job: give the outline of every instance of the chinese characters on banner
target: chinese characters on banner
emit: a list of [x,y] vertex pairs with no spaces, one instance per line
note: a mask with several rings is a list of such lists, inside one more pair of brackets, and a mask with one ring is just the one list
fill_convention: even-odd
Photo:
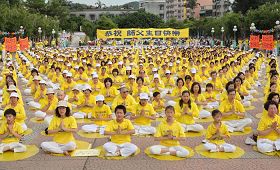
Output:
[[27,50],[29,48],[29,44],[28,37],[27,37],[23,39],[21,39],[19,40],[20,46],[20,50],[23,51]]
[[121,29],[101,30],[97,30],[97,37],[98,39],[117,38],[188,38],[189,36],[189,30],[188,28],[184,29],[173,29],[169,28],[163,29],[157,29],[153,28],[145,29],[140,29],[132,28],[130,29]]
[[5,47],[6,51],[11,52],[16,52],[17,50],[17,41],[16,37],[12,38],[9,38],[5,37]]
[[250,48],[260,48],[260,39],[259,35],[251,35],[250,38]]
[[274,44],[273,35],[262,35],[262,48],[266,50],[273,50],[274,48]]

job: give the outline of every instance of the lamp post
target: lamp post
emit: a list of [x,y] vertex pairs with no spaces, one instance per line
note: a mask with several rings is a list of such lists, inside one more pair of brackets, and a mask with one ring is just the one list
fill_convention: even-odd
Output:
[[250,29],[251,33],[252,35],[253,33],[256,29],[256,27],[254,23],[251,23]]
[[276,54],[278,57],[278,32],[280,29],[280,21],[278,20],[274,23],[276,24],[275,28],[276,36]]
[[211,31],[212,37],[212,48],[214,45],[214,35],[215,31],[213,27],[212,27]]
[[234,49],[235,49],[237,45],[236,35],[237,29],[238,31],[236,24],[233,29],[234,35],[234,40],[233,45]]
[[39,42],[41,39],[41,35],[42,31],[41,27],[38,28],[39,38]]
[[20,33],[20,34],[21,39],[24,32],[23,26],[20,26],[20,31],[19,29]]
[[224,44],[224,27],[221,27],[221,31],[222,35],[221,40],[221,45],[223,48]]

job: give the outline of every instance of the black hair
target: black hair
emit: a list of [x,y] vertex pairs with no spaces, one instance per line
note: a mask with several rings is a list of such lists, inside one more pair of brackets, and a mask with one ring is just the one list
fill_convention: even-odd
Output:
[[4,111],[4,116],[6,117],[8,115],[14,115],[12,116],[16,117],[16,111],[13,109],[11,108]]
[[[69,117],[71,115],[71,111],[69,107],[66,107],[66,115],[65,113],[66,117]],[[55,115],[60,118],[61,116],[59,113],[58,108],[59,108],[58,106],[55,110]]]
[[160,95],[160,92],[154,92],[153,95],[153,97],[157,97],[156,96]]
[[[183,106],[183,102],[184,104],[182,97],[179,101],[179,104],[182,109]],[[182,93],[182,96],[187,93],[190,95],[190,92],[188,90],[184,90]],[[189,108],[191,109],[191,99],[189,99],[188,103],[187,103]]]
[[268,101],[272,100],[273,97],[276,96],[280,97],[280,95],[278,93],[272,92],[268,95],[267,100]]
[[193,95],[194,93],[194,86],[197,85],[199,86],[199,89],[198,94],[201,94],[201,88],[200,83],[196,82],[194,82],[191,87],[190,91]]
[[211,114],[212,114],[212,117],[214,117],[218,114],[222,114],[221,113],[218,109],[214,109],[216,110],[213,110]]
[[236,86],[234,82],[233,81],[229,81],[226,85],[226,90],[228,90],[229,86],[233,84],[234,86],[234,90],[236,87]]
[[126,114],[126,107],[123,105],[118,105],[117,107],[116,105],[115,112],[116,114],[117,110],[123,110],[124,114]]
[[175,110],[174,106],[169,105],[165,108],[165,112],[166,111],[169,109],[173,111],[174,113],[175,111]]
[[271,105],[275,105],[278,110],[278,104],[274,101],[270,100],[268,101],[264,104],[264,108],[267,112],[269,107]]
[[233,81],[235,82],[238,78],[241,82],[242,85],[243,83],[242,77],[241,79],[238,75],[237,77],[235,77]]
[[212,83],[207,83],[206,86],[206,88],[209,87],[215,88],[214,87]]
[[185,81],[188,79],[192,80],[192,77],[190,75],[186,75],[185,77]]
[[117,75],[119,75],[119,70],[116,68],[115,67],[112,71],[112,73],[115,72],[117,72]]
[[104,79],[104,86],[106,86],[106,82],[109,81],[111,84],[112,87],[113,83],[113,82],[111,78],[109,77],[108,77]]
[[178,82],[181,80],[183,82],[183,86],[184,86],[184,82],[183,78],[179,78],[176,80],[176,84],[178,87]]
[[139,79],[142,80],[143,84],[144,83],[144,79],[141,77],[137,77],[136,79],[136,83]]
[[228,94],[234,91],[236,94],[236,90],[234,89],[227,89],[227,94]]

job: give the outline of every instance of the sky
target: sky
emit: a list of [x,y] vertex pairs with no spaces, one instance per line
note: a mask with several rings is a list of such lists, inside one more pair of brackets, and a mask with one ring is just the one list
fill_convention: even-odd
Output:
[[[100,1],[106,5],[106,6],[115,5],[122,5],[128,2],[137,1],[139,0],[102,0]],[[75,3],[78,3],[90,5],[94,5],[97,1],[98,0],[69,0]]]

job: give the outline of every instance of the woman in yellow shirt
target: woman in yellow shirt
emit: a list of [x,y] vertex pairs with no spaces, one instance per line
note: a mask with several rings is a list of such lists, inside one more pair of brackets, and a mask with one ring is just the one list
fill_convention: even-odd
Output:
[[155,137],[155,141],[160,141],[160,145],[155,145],[150,147],[150,150],[151,154],[158,155],[171,155],[179,157],[185,157],[189,155],[189,151],[181,146],[180,145],[180,141],[185,141],[185,137],[184,130],[180,124],[174,117],[175,113],[175,110],[173,106],[167,106],[165,110],[166,118],[165,120],[161,122],[159,126],[157,127],[156,132],[154,136]]
[[99,132],[102,136],[104,133],[104,131],[109,121],[112,120],[112,113],[109,106],[104,103],[104,101],[105,99],[103,95],[97,95],[96,98],[96,104],[94,108],[93,106],[92,113],[92,119],[94,122],[94,124],[87,125],[83,125],[81,129],[85,132],[90,133],[95,132]]
[[199,83],[198,82],[194,82],[192,85],[191,90],[190,88],[191,96],[192,101],[194,101],[198,107],[199,111],[199,118],[204,119],[202,118],[206,118],[212,115],[211,114],[208,110],[203,109],[207,104],[206,100],[204,96],[201,92],[201,87]]
[[280,123],[280,117],[278,114],[278,105],[276,102],[272,101],[268,101],[264,106],[265,110],[267,111],[267,115],[264,115],[259,122],[257,130],[258,130],[258,134],[257,147],[259,151],[263,153],[267,153],[280,150],[280,127],[279,129]]
[[206,100],[207,104],[206,108],[211,109],[213,109],[218,108],[219,104],[219,102],[217,98],[217,94],[214,90],[214,87],[212,83],[207,83],[206,86],[206,91],[204,92],[204,96]]
[[185,132],[191,131],[198,132],[204,130],[203,126],[199,124],[196,124],[194,119],[195,117],[198,118],[199,114],[199,110],[196,104],[191,100],[190,93],[189,91],[183,91],[182,94],[182,96],[180,100],[175,106],[175,117],[177,121],[181,123],[182,127],[183,127]]
[[119,76],[119,70],[115,68],[115,69],[112,70],[112,74],[111,78],[113,82],[113,87],[118,88],[123,82],[123,80],[121,76]]
[[131,143],[131,137],[135,132],[134,128],[130,120],[124,118],[126,114],[126,107],[122,105],[117,105],[114,111],[116,115],[116,119],[110,121],[110,122],[106,128],[104,134],[106,135],[110,135],[111,137],[111,141],[104,144],[103,147],[106,151],[105,156],[109,157],[110,156],[120,156],[127,157],[133,154],[137,151],[138,147],[135,145]]
[[153,100],[152,104],[154,109],[156,113],[156,117],[165,117],[165,113],[164,112],[165,106],[164,101],[161,97],[161,94],[158,92],[154,92],[153,95]]
[[203,145],[205,149],[211,152],[235,152],[236,148],[235,146],[227,143],[223,140],[231,138],[230,137],[230,135],[226,125],[221,121],[222,119],[222,113],[218,110],[213,110],[212,112],[212,116],[214,120],[214,122],[209,125],[206,132],[206,141]]
[[94,107],[96,103],[95,98],[96,97],[92,94],[92,90],[90,86],[91,85],[86,84],[85,86],[84,84],[83,91],[84,95],[83,96],[80,100],[79,106],[78,104],[77,108],[79,111],[73,114],[73,118],[74,117],[78,119],[91,118],[92,112],[92,107]]
[[135,132],[137,135],[147,135],[154,134],[156,129],[155,128],[151,126],[151,122],[156,119],[156,114],[153,108],[152,104],[148,103],[149,97],[147,93],[140,93],[140,97],[139,95],[140,100],[139,104],[136,105],[134,110],[131,116],[131,120],[134,120],[134,124]]
[[141,77],[137,77],[136,82],[137,82],[137,86],[134,90],[132,96],[133,94],[134,99],[137,101],[139,101],[139,97],[140,93],[148,93],[149,95],[149,89],[148,87],[144,85],[144,79]]
[[47,134],[52,134],[54,135],[53,140],[52,142],[45,142],[41,143],[41,147],[44,151],[53,153],[62,154],[69,156],[69,151],[72,151],[76,149],[76,144],[75,139],[73,135],[78,130],[77,125],[75,118],[71,116],[70,109],[67,105],[67,101],[60,101],[55,111],[55,115],[50,124],[47,130]]
[[166,96],[167,99],[169,99],[168,104],[169,105],[170,105],[174,106],[180,99],[183,91],[187,90],[187,89],[184,85],[184,80],[182,78],[178,78],[176,81],[176,87],[173,89],[171,94]]

